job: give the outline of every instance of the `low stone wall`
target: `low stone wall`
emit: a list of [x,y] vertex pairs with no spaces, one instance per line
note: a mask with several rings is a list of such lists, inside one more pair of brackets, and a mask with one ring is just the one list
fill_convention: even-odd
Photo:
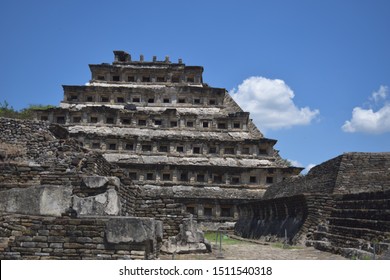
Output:
[[105,218],[101,217],[89,217],[79,218],[40,216],[0,213],[0,259],[105,259],[109,260],[124,259],[154,259],[158,258],[162,240],[162,223],[148,218],[116,217]]

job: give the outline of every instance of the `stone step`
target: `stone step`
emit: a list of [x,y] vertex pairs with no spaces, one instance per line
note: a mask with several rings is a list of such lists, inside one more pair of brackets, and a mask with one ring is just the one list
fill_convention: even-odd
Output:
[[332,246],[331,242],[323,241],[316,241],[310,240],[306,242],[306,246],[310,246],[313,247],[318,250],[330,252],[334,253],[335,252],[335,248]]
[[386,210],[380,209],[334,209],[331,214],[332,217],[343,218],[363,219],[372,220],[390,221],[390,209],[384,209]]
[[389,233],[387,232],[378,231],[365,228],[356,228],[358,227],[353,228],[344,226],[340,226],[330,225],[329,228],[329,232],[333,234],[344,236],[348,238],[354,238],[368,240],[368,241],[376,239],[382,240],[387,240],[388,238]]
[[388,198],[381,198],[383,199],[367,200],[342,200],[336,201],[334,208],[339,209],[384,209],[382,210],[390,209],[390,199]]
[[333,233],[327,232],[315,231],[313,234],[313,239],[316,241],[322,241],[331,242],[337,244],[342,244],[341,248],[342,247],[357,247],[361,246],[362,243],[365,242],[364,240],[346,236],[344,235],[339,235],[332,232]]
[[387,253],[390,249],[390,240],[385,241],[381,242],[373,242],[369,240],[360,239],[358,238],[354,238],[343,235],[336,234],[327,232],[318,232],[318,231],[313,234],[314,240],[308,243],[318,249],[325,249],[323,248],[317,248],[314,243],[318,242],[323,243],[320,247],[330,248],[360,248],[358,249],[370,253],[374,253],[374,245],[375,247],[375,254],[383,254]]
[[368,193],[366,192],[360,193],[350,194],[342,195],[344,196],[340,199],[343,201],[356,201],[361,200],[359,201],[375,200],[390,199],[390,191],[381,191],[383,192],[377,191],[379,192],[372,192]]
[[330,217],[329,220],[329,224],[332,226],[338,226],[350,228],[352,230],[361,228],[370,230],[377,231],[384,233],[385,232],[389,232],[390,234],[390,221],[379,220],[361,219],[357,219],[346,217]]

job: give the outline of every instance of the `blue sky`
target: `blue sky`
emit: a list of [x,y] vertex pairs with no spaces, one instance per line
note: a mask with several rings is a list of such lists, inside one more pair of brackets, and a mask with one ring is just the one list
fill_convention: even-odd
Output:
[[126,50],[136,59],[142,53],[148,61],[155,55],[161,60],[168,54],[173,62],[180,58],[188,65],[204,65],[204,81],[212,86],[226,88],[245,110],[250,109],[251,116],[266,137],[279,140],[276,146],[282,156],[304,167],[322,162],[344,152],[361,151],[369,152],[390,151],[390,1],[369,0],[363,1],[308,0],[286,1],[271,0],[209,1],[89,1],[35,1],[1,0],[0,5],[0,101],[5,100],[18,110],[31,104],[47,104],[58,105],[62,98],[62,84],[73,85],[85,84],[91,78],[88,65],[113,61],[112,50]]

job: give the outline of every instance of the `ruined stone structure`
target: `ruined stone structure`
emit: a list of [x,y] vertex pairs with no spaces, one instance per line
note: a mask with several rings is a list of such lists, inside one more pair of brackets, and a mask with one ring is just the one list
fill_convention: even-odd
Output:
[[349,257],[387,256],[390,246],[390,153],[347,153],[314,167],[306,176],[296,176],[302,168],[293,167],[274,150],[275,140],[265,138],[249,118],[249,113],[243,112],[224,89],[210,87],[202,81],[203,67],[170,62],[168,57],[163,61],[132,60],[130,55],[122,51],[114,51],[115,61],[111,64],[90,65],[92,78],[88,84],[81,86],[64,86],[64,99],[60,107],[36,111],[36,121],[28,121],[0,118],[0,259],[157,259],[163,242],[164,251],[170,253],[209,251],[210,247],[197,227],[217,229],[224,222],[225,228],[235,222],[235,233],[243,237],[270,240],[285,240],[290,243],[299,243],[342,254]]
[[73,139],[69,138],[67,130],[57,125],[43,122],[25,121],[0,118],[0,259],[153,259],[158,258],[163,236],[162,222],[151,218],[138,218],[128,216],[135,214],[136,205],[143,202],[137,202],[139,190],[123,171],[105,160],[101,154],[83,148]]
[[239,206],[240,217],[235,227],[235,232],[242,237],[269,240],[280,240],[284,242],[286,235],[289,243],[298,243],[341,254],[348,257],[373,258],[374,254],[380,257],[390,258],[390,153],[347,153],[323,163],[315,167],[305,176],[294,177],[273,185],[267,189],[263,199],[243,204]]
[[[59,124],[67,128],[71,136],[79,141],[86,148],[103,152],[104,158],[122,168],[135,184],[141,188],[149,198],[136,210],[140,216],[154,216],[146,210],[157,204],[161,207],[164,199],[174,199],[167,208],[175,208],[177,203],[181,203],[186,211],[202,222],[220,222],[235,221],[237,217],[237,204],[249,199],[260,198],[270,184],[279,182],[293,175],[298,175],[302,168],[293,167],[279,156],[274,147],[276,140],[265,138],[252,122],[248,112],[244,112],[233,100],[225,89],[211,87],[204,83],[202,75],[203,66],[186,66],[180,58],[178,63],[171,62],[167,56],[164,61],[158,61],[155,56],[152,61],[145,61],[142,55],[139,61],[134,61],[129,54],[123,51],[114,51],[115,59],[112,64],[105,63],[89,65],[93,78],[85,85],[64,85],[64,98],[59,108],[37,111],[37,119]],[[173,216],[183,212],[179,208]],[[157,213],[166,218],[167,213]]]

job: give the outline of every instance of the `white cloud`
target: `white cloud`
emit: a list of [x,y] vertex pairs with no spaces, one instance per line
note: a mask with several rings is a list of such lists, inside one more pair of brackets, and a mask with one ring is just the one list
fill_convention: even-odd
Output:
[[356,132],[360,132],[372,134],[380,134],[390,132],[390,104],[387,100],[388,90],[388,86],[381,86],[377,92],[373,92],[369,99],[377,103],[381,101],[383,102],[383,106],[375,112],[372,108],[368,109],[364,109],[360,107],[355,107],[352,112],[352,116],[351,120],[345,122],[341,129],[345,132],[353,133]]
[[288,159],[288,160],[291,164],[293,166],[298,167],[302,167],[303,166],[299,161],[295,160]]
[[246,111],[250,112],[255,123],[262,129],[275,129],[286,128],[297,125],[307,125],[319,115],[319,110],[311,110],[309,107],[299,108],[293,103],[294,93],[283,80],[276,79],[274,80],[261,77],[250,77],[238,86],[238,90],[232,89],[230,93],[234,100]]
[[375,101],[373,102],[377,103],[381,101],[386,99],[388,94],[388,87],[386,86],[381,85],[378,91],[372,93],[370,100]]
[[304,170],[302,172],[303,174],[307,174],[312,168],[316,166],[316,164],[308,164]]
[[[302,170],[301,174],[307,174],[310,170],[311,169],[315,166],[317,165],[315,164],[309,163],[311,164],[309,164]],[[291,164],[292,166],[299,167],[303,167],[303,163],[302,165],[299,161],[295,160],[288,159],[288,160]]]
[[[301,173],[303,174],[307,174],[310,170],[311,169],[315,166],[317,165],[311,163],[309,164],[303,169]],[[292,166],[299,167],[303,167],[303,163],[302,165],[299,161],[295,160],[288,159],[288,160],[291,164]]]

